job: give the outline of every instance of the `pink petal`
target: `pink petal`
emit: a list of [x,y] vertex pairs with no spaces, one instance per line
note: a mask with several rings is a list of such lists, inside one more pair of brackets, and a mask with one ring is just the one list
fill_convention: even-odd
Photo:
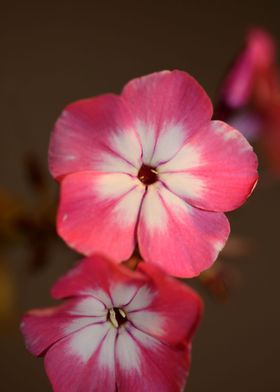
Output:
[[119,334],[116,341],[116,379],[119,392],[178,392],[182,390],[185,383],[189,368],[189,359],[190,347],[186,344],[181,344],[173,347],[162,343],[150,336],[143,333],[132,327],[126,330],[122,329]]
[[274,64],[275,60],[275,45],[270,35],[266,31],[259,29],[254,29],[248,32],[246,42],[246,46],[236,60],[222,87],[221,96],[223,102],[231,108],[237,108],[248,104],[249,101],[256,86],[256,80],[260,73],[264,72]]
[[135,128],[140,137],[143,148],[143,157],[144,163],[155,166],[160,162],[170,159],[180,148],[188,137],[196,130],[207,123],[211,119],[212,113],[212,106],[210,101],[204,90],[191,76],[184,72],[178,71],[165,71],[156,73],[130,81],[125,87],[122,94],[134,117]]
[[219,121],[212,121],[210,126],[197,133],[173,159],[159,167],[160,178],[170,190],[178,195],[194,206],[211,211],[229,211],[237,208],[244,203],[251,193],[258,179],[257,166],[257,158],[247,140],[236,130],[224,123]]
[[140,251],[142,256],[147,262],[151,262],[160,266],[168,273],[172,275],[184,277],[192,277],[211,266],[216,259],[219,252],[225,244],[230,231],[228,221],[223,213],[209,212],[194,208],[172,193],[161,185],[157,185],[149,187],[143,202],[140,215],[138,229],[138,236]]
[[[142,285],[146,282],[146,278],[136,272],[133,272],[128,269],[110,262],[103,257],[95,255],[83,260],[74,268],[56,282],[52,289],[52,295],[54,298],[61,299],[68,297],[90,295],[104,303],[107,308],[117,305],[112,303],[112,297],[114,294],[114,301],[118,300],[119,290],[119,286],[116,287],[117,284],[127,288],[126,291],[123,295],[123,303],[128,303],[139,288]],[[129,288],[132,286],[136,288],[133,291]]]
[[39,309],[31,311],[24,316],[21,323],[21,330],[25,338],[27,349],[34,355],[39,356],[51,346],[59,340],[68,335],[86,326],[106,321],[106,315],[100,306],[101,302],[97,307],[93,298],[90,303],[92,313],[87,316],[83,314],[79,310],[79,304],[81,304],[81,300],[71,300],[66,304],[55,308]]
[[248,101],[252,92],[254,71],[254,64],[251,52],[246,49],[240,55],[236,60],[233,68],[231,72],[228,76],[225,82],[221,92],[221,97],[224,102],[232,108],[236,108],[245,105]]
[[156,294],[151,297],[151,302],[143,309],[137,309],[133,311],[134,307],[134,302],[136,298],[131,301],[128,308],[133,310],[128,313],[128,318],[136,328],[168,344],[176,344],[182,341],[190,341],[195,331],[201,317],[202,309],[202,303],[200,298],[192,289],[165,275],[162,271],[151,264],[145,263],[141,263],[137,266],[139,270],[151,278],[150,286],[150,292]]
[[252,56],[254,59],[255,66],[262,70],[268,68],[275,63],[276,47],[275,43],[271,34],[263,29],[259,28],[253,28],[248,32],[247,37],[247,47],[251,49]]
[[131,125],[131,118],[121,98],[112,94],[108,94],[99,97],[82,100],[69,105],[62,113],[55,126],[51,139],[49,151],[49,167],[52,174],[56,179],[70,173],[90,170],[106,172],[124,172],[132,174],[136,174],[140,164],[139,162],[142,152],[138,137]]
[[115,173],[104,173],[82,172],[67,176],[62,182],[61,187],[61,195],[57,221],[58,232],[67,243],[71,247],[86,255],[94,253],[99,253],[118,262],[128,259],[134,250],[135,244],[135,231],[140,205],[145,191],[145,187],[137,178],[133,178],[127,174]]
[[60,341],[47,352],[45,359],[45,363],[46,371],[51,382],[54,392],[74,392],[85,391],[89,392],[98,391],[102,392],[115,391],[115,387],[116,381],[115,376],[114,343],[116,335],[116,330],[107,326],[98,326],[88,327]]

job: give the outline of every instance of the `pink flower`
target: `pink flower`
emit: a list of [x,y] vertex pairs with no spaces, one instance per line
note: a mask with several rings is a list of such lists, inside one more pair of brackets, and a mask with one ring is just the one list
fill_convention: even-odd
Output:
[[222,86],[220,94],[219,104],[217,109],[216,118],[228,121],[230,124],[240,130],[248,140],[259,141],[266,153],[266,157],[271,167],[276,173],[280,174],[280,79],[276,59],[276,51],[274,41],[270,34],[261,29],[252,29],[247,33],[245,46],[237,58],[225,79]]
[[245,46],[241,52],[237,57],[224,82],[221,91],[221,98],[225,105],[233,109],[237,109],[246,106],[252,100],[256,101],[256,105],[263,105],[270,99],[272,94],[279,85],[279,79],[276,71],[275,52],[275,45],[273,39],[268,33],[261,29],[252,29],[247,33]]
[[109,94],[76,102],[66,108],[57,122],[52,136],[49,153],[50,172],[61,182],[61,196],[57,224],[59,234],[72,247],[84,254],[100,253],[117,262],[129,259],[137,243],[144,260],[160,265],[168,273],[176,276],[193,277],[209,267],[215,260],[226,241],[229,234],[229,223],[223,212],[232,210],[240,206],[250,194],[257,180],[257,159],[251,147],[241,134],[221,121],[211,121],[212,107],[210,100],[200,85],[188,74],[178,71],[164,71],[133,80],[126,85],[120,96]]
[[27,348],[36,356],[45,356],[45,368],[55,392],[97,391],[102,392],[136,392],[181,391],[185,383],[189,368],[191,340],[200,318],[202,307],[200,299],[191,289],[164,274],[157,268],[145,263],[139,263],[138,271],[134,272],[95,256],[84,260],[75,268],[57,282],[52,289],[53,296],[58,299],[67,299],[67,302],[55,308],[32,311],[23,318],[21,328],[26,340]]

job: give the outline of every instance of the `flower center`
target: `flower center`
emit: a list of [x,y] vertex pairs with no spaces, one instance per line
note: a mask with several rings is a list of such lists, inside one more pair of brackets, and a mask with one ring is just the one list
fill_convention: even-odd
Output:
[[152,184],[156,182],[158,179],[158,174],[156,168],[143,164],[140,169],[138,173],[138,178],[143,184],[147,186]]
[[122,325],[127,321],[127,317],[125,312],[123,309],[114,307],[108,310],[107,318],[115,328],[119,328]]

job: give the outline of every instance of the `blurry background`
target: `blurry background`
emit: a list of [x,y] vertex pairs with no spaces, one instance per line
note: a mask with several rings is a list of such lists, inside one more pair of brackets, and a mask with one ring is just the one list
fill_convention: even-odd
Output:
[[[19,316],[28,309],[50,305],[49,289],[54,280],[66,271],[77,257],[50,231],[50,222],[54,215],[56,186],[47,173],[47,154],[50,131],[62,108],[71,101],[111,91],[118,92],[129,79],[158,70],[176,68],[191,72],[214,99],[221,79],[233,57],[239,50],[248,27],[259,25],[271,32],[280,45],[279,1],[259,1],[228,2],[224,1],[108,1],[11,1],[1,3],[0,24],[0,111],[1,115],[0,170],[0,228],[3,232],[0,244],[0,357],[1,391],[42,392],[51,390],[43,369],[43,363],[26,352],[18,328]],[[229,216],[232,224],[233,244],[223,261],[231,286],[228,297],[223,294],[217,299],[198,283],[194,283],[205,301],[205,315],[194,343],[192,368],[187,390],[191,392],[274,392],[279,391],[279,334],[280,326],[279,303],[280,255],[279,247],[280,197],[280,181],[261,180],[255,193],[243,207]],[[9,227],[9,221],[17,216],[17,227]]]

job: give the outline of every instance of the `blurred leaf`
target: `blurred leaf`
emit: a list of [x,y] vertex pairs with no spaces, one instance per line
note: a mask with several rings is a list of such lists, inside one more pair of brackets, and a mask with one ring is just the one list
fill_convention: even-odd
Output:
[[216,299],[223,301],[227,299],[229,295],[229,289],[228,285],[227,278],[224,267],[218,260],[214,265],[214,266],[207,270],[202,273],[199,277],[201,284],[206,288],[210,295]]
[[0,328],[1,330],[5,329],[11,325],[15,319],[16,290],[14,282],[9,269],[7,265],[4,261],[0,259]]
[[39,192],[43,192],[47,189],[48,185],[48,178],[41,165],[40,162],[36,156],[31,152],[29,152],[29,153],[25,155],[24,160],[25,171],[26,171],[28,181],[31,186],[35,191]]
[[17,220],[21,217],[25,210],[25,206],[22,201],[3,188],[0,188],[0,246],[7,246],[10,241],[14,241],[18,240],[18,234],[16,224]]
[[221,253],[222,257],[231,258],[235,259],[241,256],[245,256],[248,255],[251,249],[251,244],[249,240],[240,236],[235,235],[231,235]]
[[1,218],[0,222],[2,223],[6,223],[14,221],[21,214],[24,209],[24,205],[23,205],[22,201],[17,198],[12,194],[5,189],[1,188],[0,189],[0,218]]

